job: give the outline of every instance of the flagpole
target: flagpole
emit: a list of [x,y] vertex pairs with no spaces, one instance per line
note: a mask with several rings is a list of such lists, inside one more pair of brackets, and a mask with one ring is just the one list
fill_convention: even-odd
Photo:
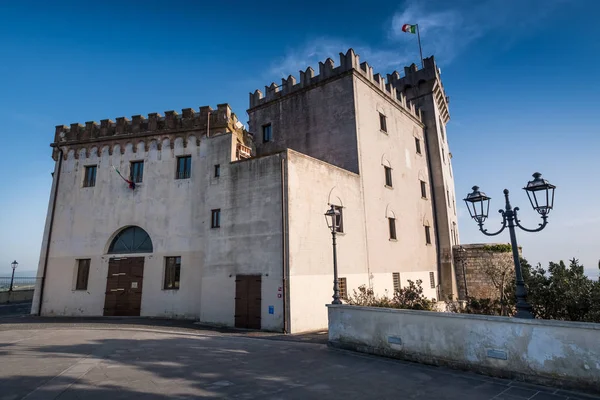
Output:
[[422,52],[420,36],[419,30],[419,26],[420,25],[416,24],[417,33],[418,37],[419,51],[420,49],[420,56],[422,64],[422,68],[424,68],[424,64]]

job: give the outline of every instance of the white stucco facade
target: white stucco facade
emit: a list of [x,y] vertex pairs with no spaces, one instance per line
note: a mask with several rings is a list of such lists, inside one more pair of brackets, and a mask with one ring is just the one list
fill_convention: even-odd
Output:
[[[452,275],[440,282],[440,243],[451,243],[450,230],[438,226],[453,226],[447,214],[440,213],[432,201],[431,188],[440,185],[454,188],[449,173],[431,172],[440,155],[428,152],[426,118],[403,94],[350,52],[340,56],[341,65],[335,68],[331,59],[321,64],[318,76],[308,68],[298,84],[290,76],[279,89],[251,94],[249,113],[251,138],[226,104],[217,108],[183,109],[181,116],[173,111],[116,120],[57,127],[53,153],[56,165],[38,273],[40,280],[31,311],[42,315],[105,316],[110,288],[109,263],[133,257],[143,257],[143,285],[139,310],[141,316],[195,319],[207,323],[236,326],[240,317],[240,277],[249,276],[260,282],[260,294],[252,294],[261,329],[294,332],[327,328],[326,303],[331,301],[333,282],[331,235],[323,214],[332,204],[342,208],[344,231],[337,234],[338,275],[345,280],[347,294],[362,285],[393,295],[395,273],[404,287],[411,280],[421,280],[426,297],[439,298],[442,286],[455,287]],[[110,255],[111,241],[128,226],[142,228],[152,241],[152,252]],[[167,257],[181,257],[178,289],[164,289]],[[134,161],[144,161],[143,180],[132,191],[112,166],[127,177]],[[79,259],[90,259],[86,290],[77,289]],[[189,177],[175,179],[179,157],[191,156]],[[96,166],[95,185],[84,188],[85,171],[88,166]],[[220,210],[220,227],[211,227],[213,211]],[[396,238],[390,238],[389,218],[395,220]],[[268,126],[272,137],[262,141],[263,126]],[[385,168],[391,168],[392,185],[386,184]],[[416,150],[415,139],[422,142],[421,152]],[[385,117],[386,129],[381,128],[380,116]],[[426,194],[423,198],[421,181],[427,185]]]

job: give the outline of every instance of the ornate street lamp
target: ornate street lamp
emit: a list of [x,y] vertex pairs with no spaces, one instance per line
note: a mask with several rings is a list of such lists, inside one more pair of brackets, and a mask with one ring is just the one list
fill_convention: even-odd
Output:
[[523,280],[519,254],[515,231],[516,226],[527,232],[538,232],[545,228],[549,212],[553,207],[555,186],[551,184],[546,180],[541,178],[541,174],[537,172],[533,174],[533,180],[528,182],[524,189],[527,193],[531,204],[534,210],[540,214],[543,221],[537,229],[527,229],[521,225],[517,215],[518,207],[512,208],[509,199],[509,192],[506,188],[504,191],[505,199],[505,209],[498,210],[503,219],[501,229],[494,233],[490,233],[482,226],[488,215],[490,198],[485,195],[485,193],[479,191],[479,187],[474,185],[472,193],[468,194],[464,200],[471,216],[477,223],[481,232],[488,236],[495,236],[499,234],[508,226],[510,235],[516,275],[516,292],[517,302],[516,306],[517,310],[515,317],[520,318],[534,318],[531,311],[532,307],[527,302],[527,291]]
[[337,265],[336,242],[336,236],[338,225],[339,216],[340,214],[338,210],[336,210],[334,205],[331,205],[330,209],[325,213],[325,216],[327,223],[328,228],[330,229],[332,234],[333,252],[334,279],[333,292],[333,299],[332,304],[342,304],[339,294],[339,289],[338,276]]
[[17,268],[18,264],[18,263],[16,260],[11,263],[12,271],[11,281],[10,283],[9,292],[12,292],[13,288],[13,283],[14,279],[15,269]]

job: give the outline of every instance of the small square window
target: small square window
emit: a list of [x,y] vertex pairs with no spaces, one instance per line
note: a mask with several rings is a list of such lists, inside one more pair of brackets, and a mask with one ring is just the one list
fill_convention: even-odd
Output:
[[397,238],[396,233],[395,218],[388,218],[389,224],[389,235],[391,240],[396,240]]
[[91,259],[79,259],[78,261],[76,286],[75,290],[87,290],[89,274],[90,264]]
[[165,257],[165,270],[164,283],[163,290],[178,290],[180,287],[180,275],[181,261],[181,257],[177,256],[178,257]]
[[421,180],[420,182],[421,194],[422,198],[426,199],[427,197],[427,195],[426,182],[425,182]]
[[130,180],[135,183],[141,183],[143,180],[143,176],[144,162],[142,161],[134,161],[136,162],[131,162],[130,169]]
[[272,126],[271,124],[267,124],[262,127],[263,131],[263,143],[269,142],[272,141]]
[[387,132],[387,127],[386,116],[381,113],[379,113],[380,126],[380,130],[384,132]]
[[343,278],[338,278],[339,296],[342,299],[347,300],[347,282],[345,277],[341,277]]
[[214,177],[220,177],[220,164],[216,164],[218,165],[214,165]]
[[426,244],[431,244],[431,239],[430,228],[429,226],[425,226],[425,232]]
[[436,285],[435,284],[435,279],[434,272],[430,272],[429,274],[430,282],[430,287],[433,289],[435,289]]
[[389,167],[384,165],[386,186],[391,187],[393,187],[392,182],[392,169]]
[[394,273],[393,274],[393,287],[394,293],[396,293],[400,291],[400,273],[396,272]]
[[211,228],[219,228],[220,226],[220,209],[213,209],[215,210],[211,210]]
[[341,233],[345,232],[344,231],[343,222],[343,207],[339,206],[334,206],[334,209],[339,212],[336,215],[336,232]]
[[191,175],[191,156],[182,156],[177,158],[177,164],[176,179],[189,179]]
[[421,147],[421,142],[419,138],[415,138],[416,153],[418,154],[422,154]]
[[94,187],[95,185],[96,180],[97,166],[95,165],[93,166],[86,166],[85,168],[85,172],[83,186],[86,187]]

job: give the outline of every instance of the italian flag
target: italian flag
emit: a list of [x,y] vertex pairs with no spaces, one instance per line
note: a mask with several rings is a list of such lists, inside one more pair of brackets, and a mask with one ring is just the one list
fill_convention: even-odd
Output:
[[415,34],[416,32],[416,25],[405,24],[402,26],[402,30],[403,32]]

